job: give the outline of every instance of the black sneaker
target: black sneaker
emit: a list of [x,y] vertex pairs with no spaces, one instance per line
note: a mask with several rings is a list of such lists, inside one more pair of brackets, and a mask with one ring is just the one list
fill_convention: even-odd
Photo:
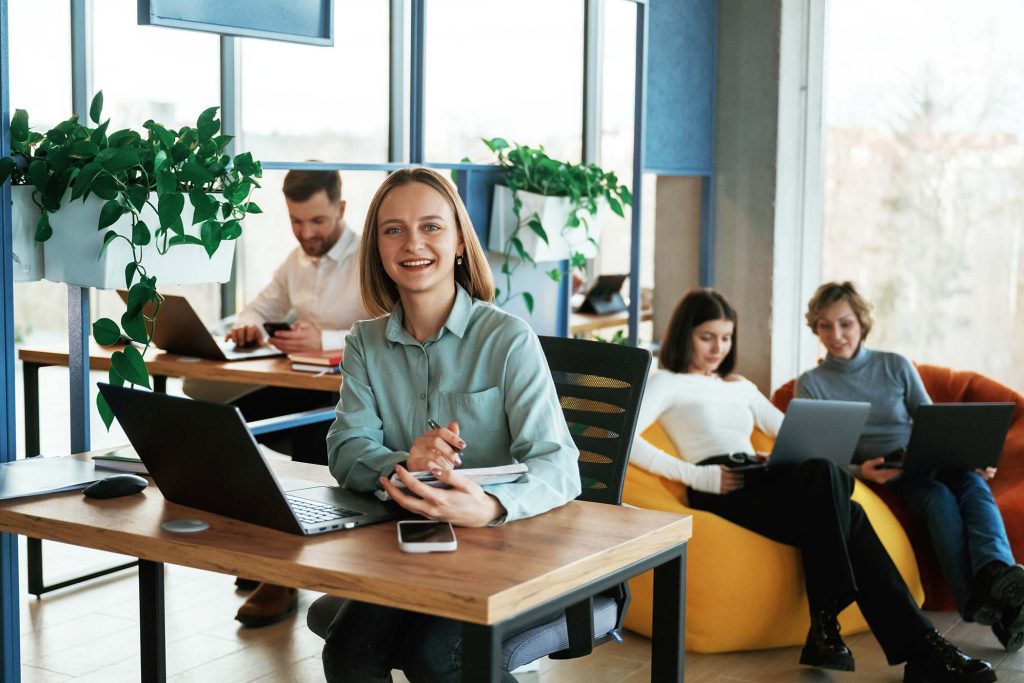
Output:
[[1024,602],[1024,568],[1020,565],[1007,565],[1001,562],[993,561],[984,566],[975,577],[971,596],[964,610],[964,619],[991,626],[1000,623],[1007,612],[1011,612],[1015,615]]
[[907,660],[904,672],[904,683],[991,683],[997,680],[996,673],[988,662],[970,657],[962,652],[933,629],[925,633],[912,649],[913,654]]
[[1018,607],[1006,611],[1000,620],[992,626],[992,630],[1006,651],[1015,651],[1020,649],[1024,643],[1024,608]]

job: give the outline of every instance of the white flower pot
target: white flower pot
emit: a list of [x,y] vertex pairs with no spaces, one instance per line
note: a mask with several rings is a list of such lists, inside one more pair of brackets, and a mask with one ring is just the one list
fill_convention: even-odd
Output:
[[[125,288],[125,268],[131,259],[129,244],[120,239],[114,240],[100,257],[104,234],[111,228],[130,238],[131,232],[130,215],[124,215],[109,229],[97,230],[99,214],[105,201],[92,195],[86,201],[65,199],[60,210],[49,215],[53,234],[44,244],[46,280],[99,289]],[[160,254],[155,245],[155,234],[160,219],[148,204],[140,215],[153,235],[153,240],[143,248],[141,263],[149,276],[155,276],[159,285],[225,282],[229,279],[236,240],[224,240],[211,259],[201,245],[179,244],[171,246],[165,254]],[[187,233],[198,237],[201,224],[191,225],[193,207],[186,196],[182,213],[182,222]]]
[[[566,197],[551,197],[529,192],[519,191],[518,196],[522,202],[520,214],[523,223],[517,234],[525,250],[536,262],[567,260],[573,251],[583,253],[588,259],[597,255],[597,248],[588,240],[588,236],[599,242],[605,207],[603,200],[596,216],[581,211],[581,216],[589,222],[589,232],[582,224],[575,228],[565,227],[570,211],[570,200]],[[511,190],[507,186],[495,185],[493,198],[488,249],[494,252],[503,252],[510,237],[515,231],[517,226]],[[538,216],[548,238],[547,244],[526,223],[535,212]]]
[[13,278],[15,282],[39,281],[44,277],[44,258],[43,245],[35,241],[35,230],[41,212],[32,199],[33,186],[13,186],[11,190],[12,204],[12,226]]

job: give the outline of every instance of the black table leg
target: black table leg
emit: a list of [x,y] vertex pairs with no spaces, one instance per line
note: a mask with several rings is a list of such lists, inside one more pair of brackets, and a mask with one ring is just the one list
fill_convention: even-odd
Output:
[[653,631],[651,681],[655,683],[673,682],[682,683],[684,670],[685,599],[686,583],[686,546],[684,543],[679,555],[654,569],[653,618]]
[[139,559],[140,642],[141,646],[141,682],[146,683],[164,683],[166,679],[165,623],[164,612],[164,567],[163,563]]
[[501,679],[502,647],[502,635],[496,627],[464,622],[462,626],[462,673],[461,680],[465,683],[500,683]]
[[25,457],[32,457],[40,454],[39,389],[39,382],[38,377],[40,365],[35,363],[22,362],[23,380],[24,418]]
[[166,394],[167,376],[163,375],[154,375],[153,378],[153,388],[154,392]]

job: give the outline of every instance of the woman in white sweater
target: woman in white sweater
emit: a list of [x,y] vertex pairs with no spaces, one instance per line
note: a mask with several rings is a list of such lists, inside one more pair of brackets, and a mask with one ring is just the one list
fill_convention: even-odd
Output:
[[686,295],[674,311],[660,350],[660,368],[648,382],[636,431],[637,435],[659,420],[681,456],[676,459],[637,436],[632,447],[631,464],[688,486],[688,502],[692,507],[708,511],[776,541],[801,548],[811,615],[811,628],[799,661],[808,665],[841,670],[854,670],[854,658],[840,637],[837,614],[855,599],[892,665],[906,661],[905,682],[995,681],[995,673],[987,662],[970,658],[941,637],[923,616],[859,504],[850,500],[854,482],[847,471],[826,460],[812,460],[795,467],[760,470],[754,478],[728,468],[737,453],[754,459],[750,436],[755,425],[770,436],[775,436],[784,416],[750,382],[732,373],[736,360],[737,315],[722,295],[711,290],[696,290]]

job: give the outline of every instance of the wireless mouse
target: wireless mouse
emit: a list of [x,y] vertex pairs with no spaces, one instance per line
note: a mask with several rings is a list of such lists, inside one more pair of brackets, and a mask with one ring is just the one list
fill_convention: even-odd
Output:
[[139,493],[148,486],[148,481],[143,477],[133,474],[118,474],[97,481],[91,484],[82,491],[84,495],[91,498],[102,499],[112,498]]

